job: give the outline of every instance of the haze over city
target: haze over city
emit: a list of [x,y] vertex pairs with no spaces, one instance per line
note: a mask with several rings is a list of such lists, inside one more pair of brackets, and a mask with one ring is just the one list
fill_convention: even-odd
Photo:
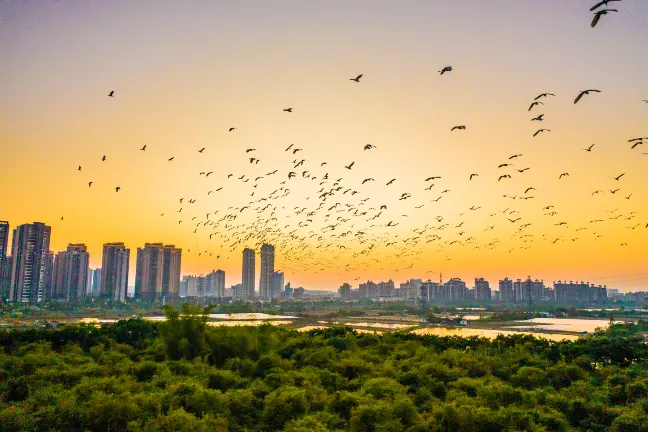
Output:
[[207,274],[217,268],[227,272],[227,287],[241,282],[241,253],[246,246],[258,250],[264,242],[275,245],[274,264],[294,286],[334,291],[343,283],[421,278],[503,279],[581,280],[627,290],[646,287],[648,246],[648,117],[648,3],[625,0],[593,26],[589,1],[397,2],[169,2],[6,2],[0,8],[0,77],[0,136],[4,187],[0,205],[0,219],[17,225],[39,221],[52,227],[50,250],[63,251],[69,243],[86,243],[92,268],[101,267],[103,243],[122,242],[132,250],[159,241],[182,249],[182,274]]

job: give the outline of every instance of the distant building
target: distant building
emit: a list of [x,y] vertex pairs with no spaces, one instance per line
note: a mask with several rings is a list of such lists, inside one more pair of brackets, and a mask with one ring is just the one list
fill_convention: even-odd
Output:
[[0,280],[0,301],[4,301],[8,300],[9,287],[11,280],[12,258],[10,255],[4,257],[3,270],[4,278]]
[[475,300],[480,301],[491,301],[491,290],[488,281],[483,278],[476,279],[475,280]]
[[9,222],[5,221],[0,221],[0,301],[3,301],[7,298],[8,294],[6,291],[8,287],[10,276],[5,268],[8,254],[8,249],[9,228],[10,230]]
[[181,261],[181,249],[177,248],[173,245],[164,245],[161,243],[146,243],[143,248],[137,248],[137,257],[135,287],[135,297],[142,300],[151,300],[168,297],[175,298],[179,296],[180,271]]
[[261,261],[259,293],[261,299],[268,300],[273,299],[272,290],[274,282],[274,267],[275,247],[269,244],[263,244],[261,248]]
[[207,282],[205,277],[192,275],[188,275],[183,277],[183,281],[187,284],[186,293],[186,297],[204,297],[207,286]]
[[465,282],[458,278],[452,278],[443,284],[443,288],[445,299],[450,300],[456,301],[469,300],[468,289],[466,286]]
[[168,298],[175,298],[179,297],[179,288],[181,268],[181,261],[182,249],[174,247],[176,245],[164,245],[163,249],[164,259],[163,257],[162,287],[161,296]]
[[255,290],[255,250],[246,247],[243,251],[242,276],[242,281],[243,289],[238,297],[245,299],[253,299]]
[[583,282],[565,282],[559,281],[554,283],[554,288],[556,301],[560,303],[575,304],[601,304],[607,302],[607,290],[606,286],[596,286]]
[[294,291],[293,295],[294,299],[301,299],[304,297],[305,289],[301,287],[297,288],[295,288]]
[[66,251],[60,252],[56,255],[54,262],[52,296],[52,298],[70,301],[83,301],[86,297],[88,280],[89,264],[89,255],[85,244],[69,244]]
[[499,281],[499,297],[502,302],[515,302],[516,300],[515,294],[513,288],[513,281],[507,278]]
[[99,294],[100,290],[101,282],[101,276],[102,272],[101,268],[97,269],[94,269],[93,274],[92,287],[92,291],[95,295]]
[[351,296],[351,285],[347,283],[344,283],[338,290],[338,292],[339,296],[343,299],[349,299]]
[[12,266],[8,297],[10,302],[39,302],[45,298],[50,287],[51,281],[52,260],[49,248],[51,232],[51,227],[39,222],[21,225],[14,229],[12,243]]
[[293,296],[294,292],[293,288],[291,288],[291,285],[289,281],[285,286],[284,293],[284,298],[287,299],[293,299],[294,295]]
[[247,297],[244,292],[243,284],[236,284],[231,287],[232,293],[232,297],[236,299],[247,299]]
[[404,299],[417,299],[419,296],[420,290],[423,283],[421,279],[412,279],[400,284],[398,296]]
[[101,297],[108,300],[124,302],[127,295],[130,250],[125,247],[124,243],[105,243],[103,247],[102,265],[100,275],[100,283],[99,292]]
[[222,270],[212,271],[212,272],[206,276],[206,281],[207,287],[205,296],[211,296],[221,298],[225,297],[225,272]]
[[273,275],[272,296],[273,300],[280,297],[283,290],[284,284],[284,273],[280,271],[276,271]]

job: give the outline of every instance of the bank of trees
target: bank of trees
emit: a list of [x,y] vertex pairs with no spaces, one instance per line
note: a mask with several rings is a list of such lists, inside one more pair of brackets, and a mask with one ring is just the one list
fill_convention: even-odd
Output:
[[557,343],[522,335],[494,339],[422,336],[397,332],[383,335],[357,334],[349,328],[333,328],[302,333],[275,327],[210,327],[198,307],[184,306],[182,313],[168,309],[168,322],[154,323],[132,319],[98,328],[86,325],[66,326],[57,330],[24,330],[0,333],[0,431],[288,431],[293,432],[358,431],[579,431],[648,431],[648,350],[642,334],[648,330],[648,324],[614,326],[587,339]]

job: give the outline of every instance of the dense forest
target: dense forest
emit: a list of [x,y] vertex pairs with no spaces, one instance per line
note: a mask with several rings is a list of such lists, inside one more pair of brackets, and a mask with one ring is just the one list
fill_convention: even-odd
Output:
[[493,339],[423,336],[405,333],[359,334],[346,327],[302,332],[269,326],[251,327],[209,327],[205,312],[186,304],[181,312],[167,308],[167,322],[150,322],[132,319],[105,326],[72,325],[51,329],[26,329],[0,333],[0,431],[317,431],[570,431],[648,431],[648,346],[645,338],[648,322],[615,326],[574,342],[554,342],[523,335]]

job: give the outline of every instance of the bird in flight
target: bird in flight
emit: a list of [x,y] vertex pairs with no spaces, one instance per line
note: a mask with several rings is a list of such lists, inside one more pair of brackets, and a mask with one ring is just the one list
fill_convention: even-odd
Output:
[[171,161],[175,158],[173,157],[172,157],[167,160],[170,161]]
[[121,188],[118,186],[115,188],[116,192],[119,192]]
[[531,169],[527,167],[527,168],[522,169],[520,170],[516,170],[521,173],[526,172],[524,171]]
[[442,69],[443,70],[437,71],[441,74],[439,75],[443,75],[445,72],[449,72],[453,70],[452,66],[447,66]]
[[114,97],[114,91],[110,91],[108,96],[110,97]]
[[201,149],[197,151],[200,153],[204,153],[202,152],[206,149],[204,148]]
[[105,161],[106,160],[106,156],[105,155],[102,157],[102,161]]
[[540,115],[531,119],[531,121],[543,121],[543,118],[544,114],[540,114]]
[[466,126],[464,125],[458,125],[460,126],[455,126],[450,130],[453,131],[456,129],[461,130],[465,130],[466,128]]
[[504,163],[506,164],[501,164],[497,167],[500,168],[505,167],[512,166],[512,164]]
[[613,178],[616,180],[619,181],[621,177],[622,177],[626,174],[624,173],[623,173],[618,176]]
[[282,110],[285,112],[293,113],[292,112],[293,108],[287,108]]
[[477,173],[473,173],[472,175],[471,173],[469,180],[472,180],[472,178],[478,176],[478,175]]
[[585,149],[581,149],[584,151],[591,152],[593,147],[596,144],[592,144],[589,148]]
[[436,176],[432,177],[430,177],[425,180],[426,182],[432,180],[436,179],[440,179],[442,177]]
[[366,184],[365,183],[370,181],[374,181],[374,179],[372,178],[366,178],[368,179],[364,179],[362,183],[362,184]]
[[80,171],[82,170],[81,166],[78,166],[77,170]]
[[535,137],[540,133],[546,131],[552,131],[548,129],[540,129],[534,133],[533,137]]
[[391,180],[386,184],[387,186],[392,184],[396,179],[393,179]]
[[498,180],[498,183],[501,179],[505,178],[509,178],[510,180],[511,176],[507,174],[504,175],[500,176]]
[[631,150],[633,149],[639,145],[645,144],[642,142],[644,141],[637,141],[635,142],[634,142],[631,148]]
[[525,190],[525,194],[529,192],[531,190],[537,190],[533,187],[530,187]]
[[350,170],[352,169],[352,165],[353,166],[355,162],[351,162],[350,165],[344,167]]
[[235,130],[238,128],[234,127],[230,127],[228,131],[230,132]]
[[246,149],[246,153],[248,153],[252,151],[255,151],[257,149]]
[[591,27],[594,28],[597,24],[599,22],[600,18],[602,15],[606,15],[610,12],[618,12],[618,10],[614,9],[603,9],[605,10],[598,11],[596,12],[594,17],[591,23]]
[[591,89],[589,90],[585,90],[580,92],[578,96],[575,98],[574,103],[575,104],[579,102],[581,98],[585,95],[589,95],[591,91],[592,92],[596,92],[598,93],[602,92],[599,90]]
[[350,80],[354,81],[359,83],[361,78],[362,78],[363,74],[358,75],[356,78],[351,78]]
[[364,147],[364,150],[368,150],[374,148],[378,148],[374,145],[370,144],[366,144]]
[[529,111],[531,111],[534,107],[535,106],[542,104],[543,104],[545,103],[538,101],[536,101],[532,103],[531,104],[528,110]]
[[565,173],[567,172],[563,173],[559,176],[559,180],[564,176],[569,176],[569,173]]
[[88,187],[91,187],[93,183],[91,180],[88,184]]
[[514,155],[513,154],[510,158],[509,156],[509,160],[512,159],[523,156],[522,154],[518,154]]
[[536,101],[541,98],[544,97],[551,96],[555,96],[555,94],[549,93],[543,93],[534,98],[534,101]]
[[139,150],[144,151],[145,151],[147,146],[148,145],[145,145]]

